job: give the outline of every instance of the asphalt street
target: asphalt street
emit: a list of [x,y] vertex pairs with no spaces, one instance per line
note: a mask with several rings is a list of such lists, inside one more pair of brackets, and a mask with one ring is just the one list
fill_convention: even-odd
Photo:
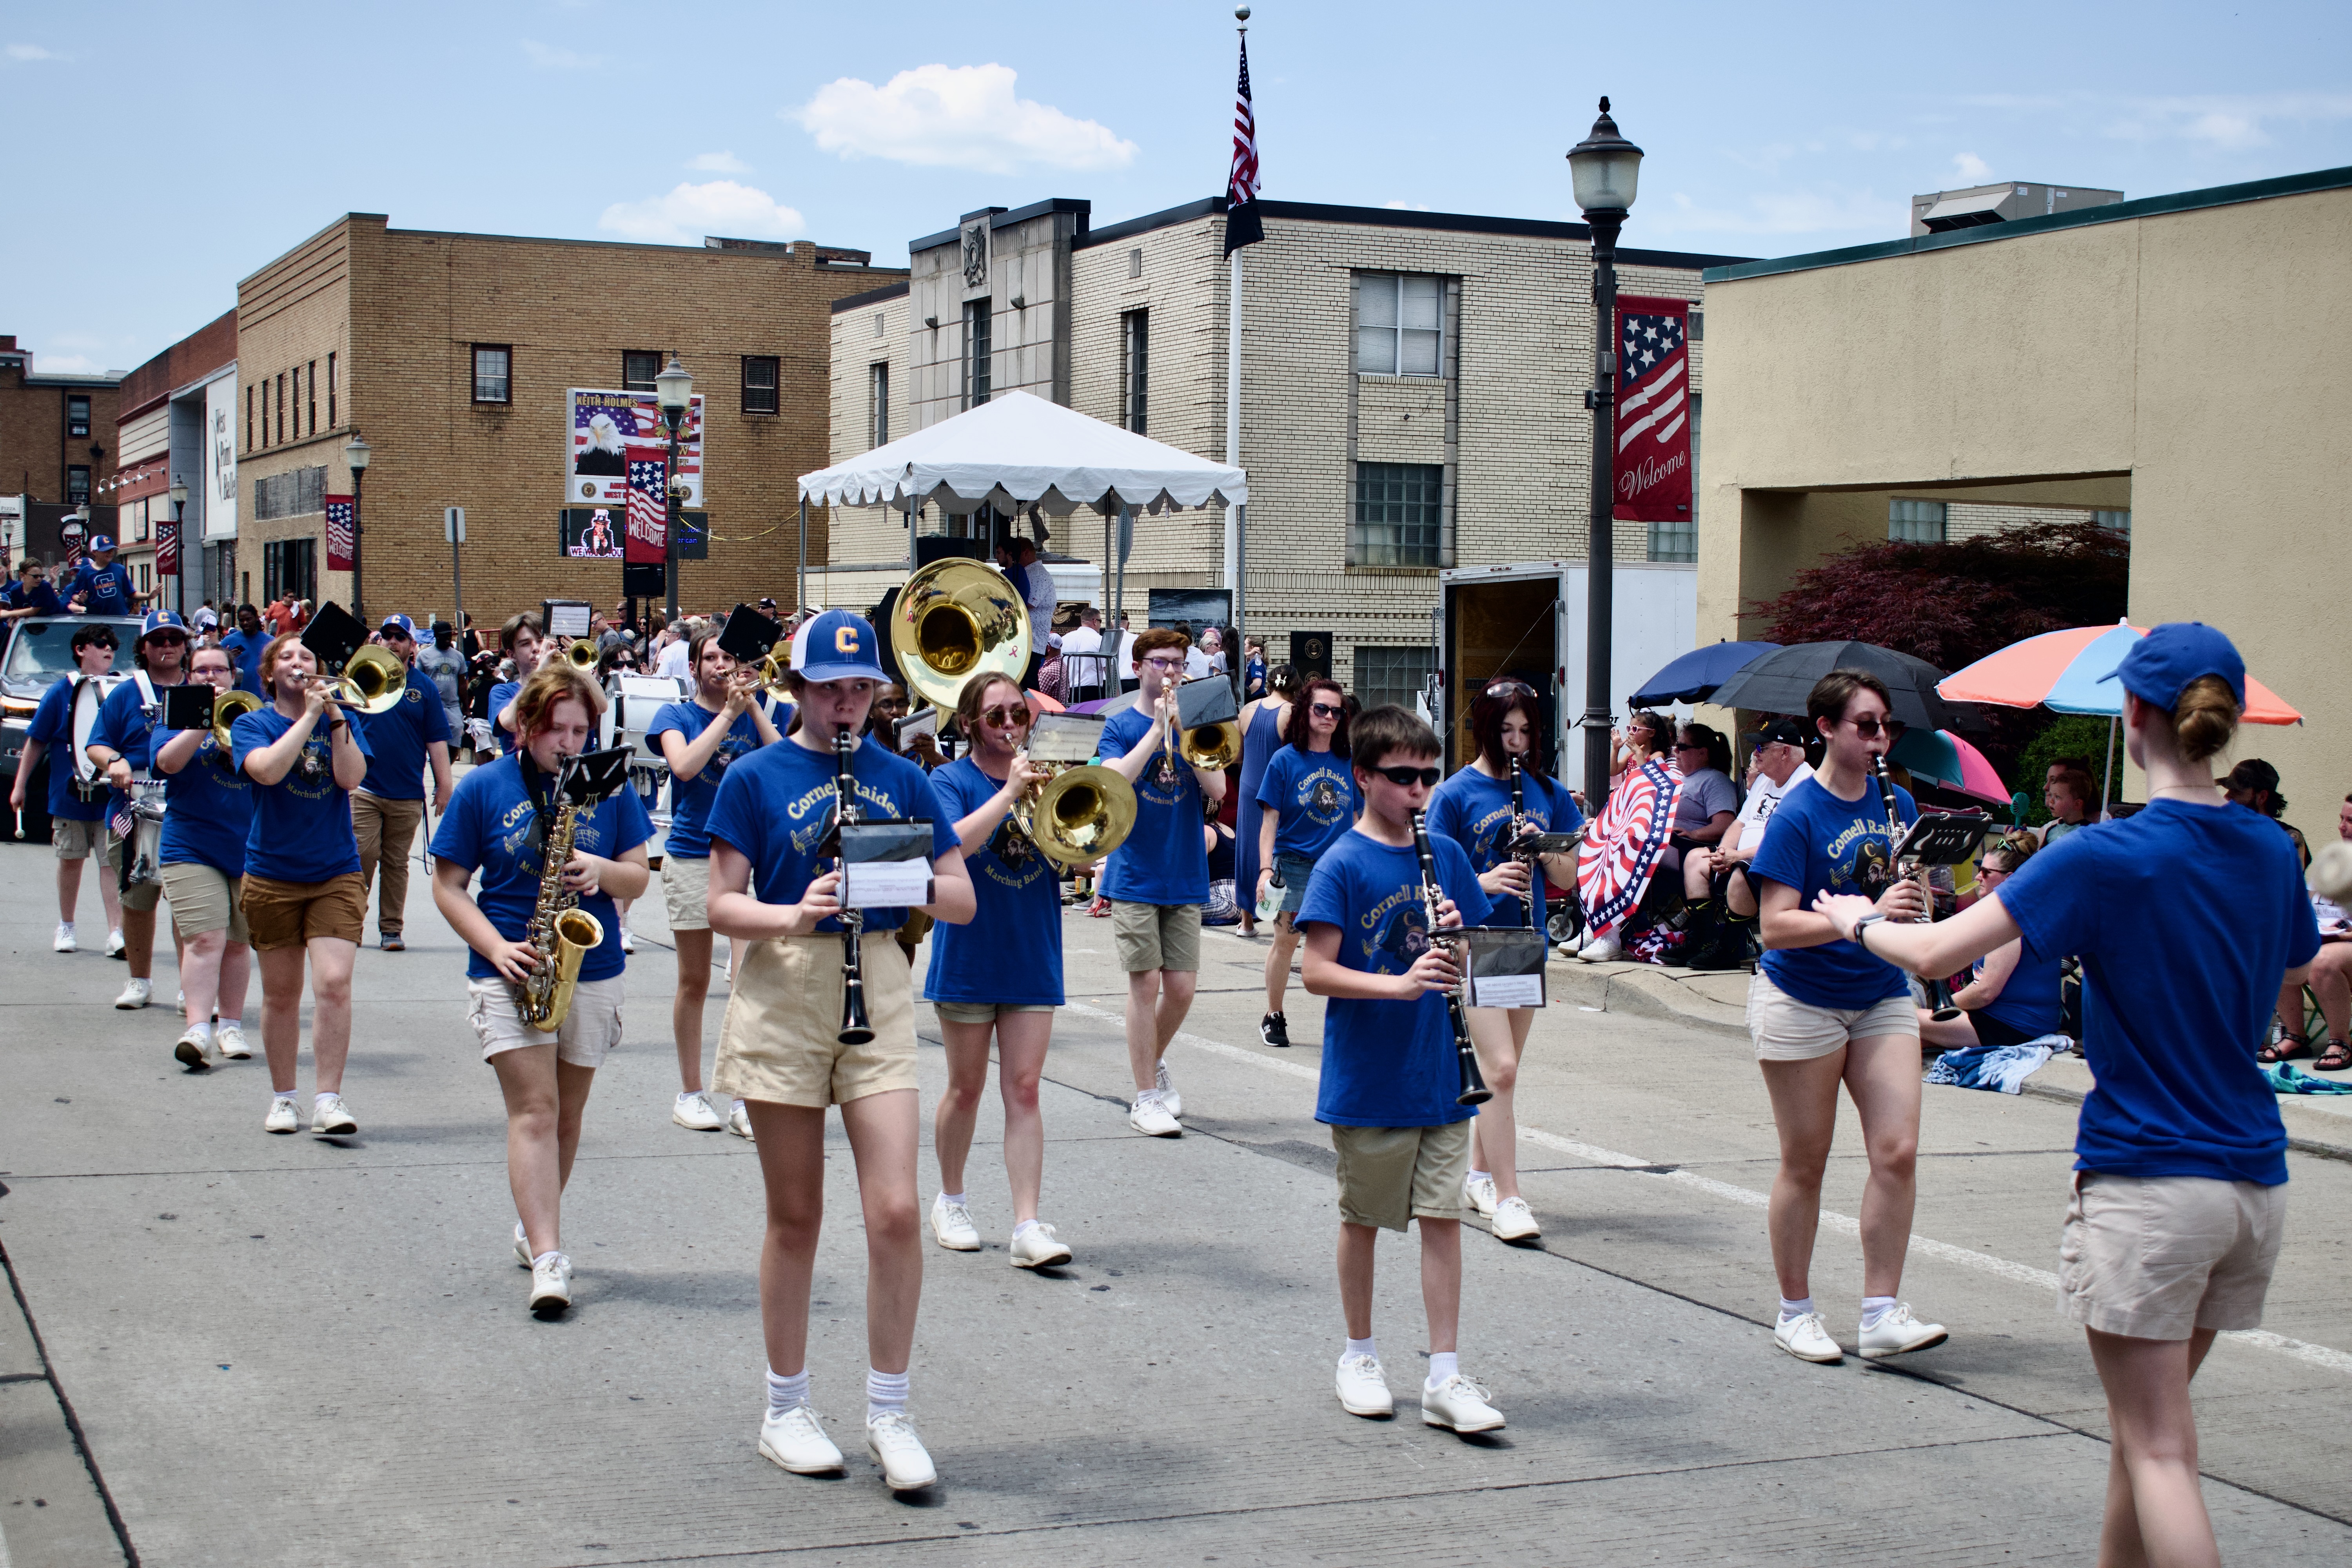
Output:
[[[667,1016],[674,973],[656,896],[637,904],[625,1043],[600,1076],[564,1216],[576,1305],[561,1321],[534,1321],[512,1255],[499,1098],[464,1018],[461,948],[413,877],[405,954],[362,953],[348,1098],[362,1131],[337,1141],[265,1135],[268,1077],[259,1058],[192,1075],[172,1061],[173,1016],[111,1009],[125,970],[94,951],[55,956],[48,849],[0,844],[16,895],[0,907],[0,1237],[21,1311],[0,1306],[0,1565],[157,1564],[590,1564],[781,1562],[1315,1563],[2084,1562],[2093,1555],[2107,1462],[2102,1399],[2079,1332],[2054,1315],[2051,1290],[2074,1111],[2051,1100],[1929,1088],[1909,1300],[1953,1338],[1901,1363],[1815,1368],[1774,1352],[1762,1205],[1775,1146],[1762,1088],[1743,1042],[1657,1020],[1555,1005],[1538,1025],[1519,1098],[1526,1188],[1545,1231],[1537,1248],[1466,1237],[1463,1368],[1491,1388],[1508,1429],[1475,1441],[1422,1426],[1409,1397],[1423,1369],[1414,1242],[1383,1237],[1377,1329],[1402,1419],[1368,1423],[1338,1407],[1333,1156],[1312,1114],[1320,1005],[1292,988],[1292,1050],[1256,1044],[1264,947],[1211,932],[1199,1003],[1170,1060],[1187,1105],[1184,1138],[1147,1141],[1125,1127],[1124,991],[1107,922],[1066,917],[1070,992],[1047,1070],[1045,1215],[1076,1249],[1069,1268],[1034,1275],[1006,1266],[1010,1217],[990,1097],[967,1183],[984,1251],[928,1251],[910,1408],[942,1475],[930,1493],[894,1500],[862,1451],[863,1246],[845,1142],[831,1161],[811,1359],[816,1405],[851,1459],[842,1479],[789,1477],[753,1452],[762,1395],[755,1267],[761,1221],[754,1150],[736,1138],[675,1128]],[[2277,1563],[2352,1562],[2352,1264],[2333,1218],[2352,1197],[2352,1164],[2294,1154],[2289,1233],[2263,1335],[2224,1340],[2197,1384],[2207,1496],[2228,1558]],[[1849,1118],[1831,1177],[1814,1290],[1841,1338],[1854,1328],[1861,1158]],[[920,1008],[925,1123],[945,1075],[934,1021]]]

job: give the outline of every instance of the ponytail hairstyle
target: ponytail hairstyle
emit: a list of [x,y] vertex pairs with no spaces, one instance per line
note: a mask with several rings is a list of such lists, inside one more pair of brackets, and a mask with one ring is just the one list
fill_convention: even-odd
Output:
[[2189,683],[2182,691],[2170,716],[2177,749],[2184,763],[2200,763],[2221,752],[2232,740],[2242,711],[2227,680],[2218,675],[2206,675]]

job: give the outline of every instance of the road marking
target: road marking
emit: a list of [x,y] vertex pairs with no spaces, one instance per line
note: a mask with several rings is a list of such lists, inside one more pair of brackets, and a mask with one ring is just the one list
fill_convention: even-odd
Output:
[[[1654,1176],[1730,1203],[1759,1209],[1769,1207],[1769,1195],[1681,1169],[1661,1169],[1656,1163],[1520,1124],[1518,1139],[1593,1165]],[[1979,1252],[1913,1233],[1909,1252],[1985,1272],[2018,1284],[2054,1292],[2060,1284],[2056,1274],[1993,1255]],[[2352,1353],[2259,1330],[2224,1331],[2218,1336],[2341,1373],[2352,1374]],[[1181,1031],[1171,1043],[1308,1082],[1318,1081],[1317,1069]],[[1823,1208],[1818,1216],[1821,1226],[1848,1237],[1859,1237],[1859,1219]],[[1085,1017],[1124,1025],[1124,1015],[1073,1002],[1065,1008]]]

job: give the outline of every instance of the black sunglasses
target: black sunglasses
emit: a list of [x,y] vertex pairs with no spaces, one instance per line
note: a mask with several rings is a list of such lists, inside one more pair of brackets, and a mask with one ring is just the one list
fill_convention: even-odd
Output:
[[1483,694],[1489,698],[1499,698],[1515,694],[1535,695],[1533,689],[1526,683],[1514,679],[1502,679],[1488,685]]
[[1891,736],[1898,735],[1904,728],[1902,722],[1889,719],[1883,722],[1877,719],[1866,717],[1844,721],[1853,725],[1860,735],[1866,739],[1875,738],[1883,730]]
[[1439,784],[1443,776],[1443,770],[1435,766],[1417,767],[1407,765],[1370,769],[1398,786],[1410,786],[1416,783],[1432,788]]
[[1310,705],[1310,712],[1316,716],[1336,719],[1344,715],[1345,710],[1343,707],[1318,703]]

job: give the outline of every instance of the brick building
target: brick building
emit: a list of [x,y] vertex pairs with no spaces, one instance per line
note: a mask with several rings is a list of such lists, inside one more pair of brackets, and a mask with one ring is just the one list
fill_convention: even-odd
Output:
[[551,596],[611,605],[620,596],[620,564],[565,557],[558,538],[568,444],[566,390],[646,385],[673,352],[694,375],[706,414],[704,504],[710,531],[708,560],[682,563],[683,605],[705,609],[769,594],[790,600],[797,544],[794,476],[824,461],[828,306],[899,271],[870,268],[866,253],[810,245],[708,239],[702,248],[391,229],[383,215],[351,214],[240,281],[236,314],[239,384],[235,408],[241,511],[235,569],[238,596],[257,603],[279,591],[350,605],[352,574],[328,570],[323,498],[352,491],[343,447],[359,433],[373,450],[362,493],[362,575],[367,613],[452,614],[454,601],[443,508],[467,509],[463,582],[467,611],[483,626]]
[[[236,384],[236,322],[234,309],[129,373],[121,384],[116,428],[117,473],[100,489],[116,506],[121,559],[141,591],[161,590],[163,607],[192,609],[208,598],[218,600],[233,577],[236,503],[234,448],[216,446],[214,436],[226,436]],[[185,483],[189,494],[181,521],[179,560],[185,582],[161,575],[157,547],[173,512],[168,493],[175,478]]]
[[[19,347],[15,335],[0,335],[0,489],[20,497],[31,550],[53,564],[62,552],[56,524],[60,512],[86,503],[92,507],[92,532],[111,530],[114,513],[100,491],[116,471],[115,439],[119,382],[117,377],[37,372],[31,349]],[[11,548],[25,548],[27,542],[19,532]]]
[[[1266,240],[1244,251],[1241,462],[1249,469],[1246,627],[1284,658],[1292,630],[1330,632],[1337,674],[1369,703],[1411,693],[1431,666],[1431,620],[1440,568],[1580,555],[1587,537],[1591,416],[1581,402],[1593,354],[1589,233],[1580,224],[1263,201]],[[1094,230],[1085,201],[1058,200],[967,215],[956,228],[911,241],[908,283],[842,299],[834,305],[832,461],[931,423],[1014,385],[1205,457],[1225,457],[1229,272],[1223,253],[1223,201],[1217,197]],[[1138,520],[1123,594],[1131,622],[1141,626],[1151,588],[1224,588],[1223,518],[1213,510]],[[905,572],[907,527],[877,508],[842,511],[810,597],[866,605]],[[1622,291],[1700,300],[1700,268],[1729,258],[1634,248],[1618,252]],[[1621,525],[1615,535],[1621,559],[1696,563],[1696,524]],[[1055,552],[1107,562],[1105,521],[1081,511],[1052,541]],[[1695,321],[1691,374],[1695,463],[1703,398],[1703,319]],[[984,531],[991,520],[932,518],[924,532]],[[1093,573],[1063,567],[1065,587]]]

